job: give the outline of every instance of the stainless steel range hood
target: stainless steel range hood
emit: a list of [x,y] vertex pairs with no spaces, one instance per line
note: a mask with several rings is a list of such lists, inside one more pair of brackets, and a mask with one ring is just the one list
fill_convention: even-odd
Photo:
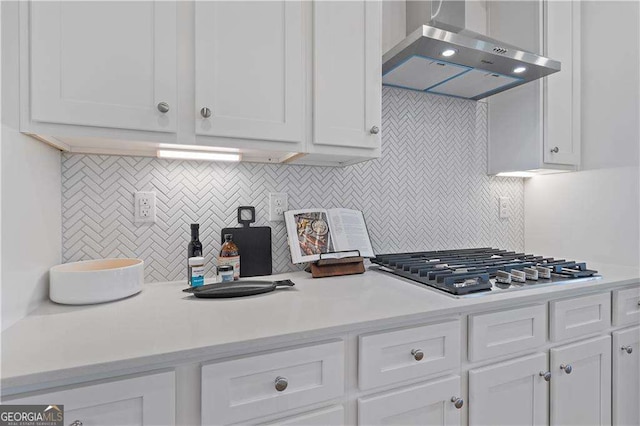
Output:
[[465,21],[465,14],[464,2],[449,0],[428,2],[407,1],[407,29],[411,30],[411,21],[424,14],[425,6],[435,4],[439,10],[435,13],[440,19],[431,19],[428,25],[420,25],[402,41],[383,55],[382,77],[383,85],[392,86],[469,99],[478,100],[560,71],[561,66],[560,62],[529,52],[463,28]]

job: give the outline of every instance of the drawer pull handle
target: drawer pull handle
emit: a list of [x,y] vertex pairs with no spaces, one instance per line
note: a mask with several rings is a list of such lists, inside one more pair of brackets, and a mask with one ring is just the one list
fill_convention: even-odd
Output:
[[170,108],[168,103],[166,102],[160,102],[159,104],[158,102],[157,108],[159,112],[163,113],[163,114],[168,112]]
[[204,108],[201,108],[200,113],[203,118],[207,118],[211,117],[211,112],[210,108],[206,107],[202,107]]
[[380,127],[374,126],[372,128],[371,126],[370,133],[376,135],[374,134],[378,134],[380,129],[378,128]]
[[463,407],[464,401],[462,398],[459,398],[455,396],[452,396],[451,398],[451,402],[454,403],[455,408],[460,409]]
[[77,420],[73,421],[69,426],[83,426],[83,423],[81,421]]
[[288,382],[286,378],[279,376],[275,378],[275,388],[278,392],[282,392],[283,391],[287,388],[288,384]]
[[631,354],[633,352],[633,348],[630,346],[625,346],[621,348],[621,350],[626,351],[627,354]]
[[567,364],[568,365],[562,364],[560,365],[560,369],[564,370],[566,374],[571,374],[572,370],[572,366]]
[[411,354],[414,358],[416,361],[420,361],[424,358],[424,354],[422,350],[420,349],[413,349],[411,352]]
[[544,372],[545,371],[540,371],[539,375],[544,378],[545,381],[549,382],[551,378],[551,373],[550,371]]

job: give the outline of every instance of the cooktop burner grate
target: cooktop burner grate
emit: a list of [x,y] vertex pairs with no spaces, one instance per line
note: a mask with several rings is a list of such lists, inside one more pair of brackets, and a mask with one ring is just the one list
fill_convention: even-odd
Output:
[[585,263],[491,248],[475,248],[469,249],[435,251],[378,255],[370,261],[379,265],[379,269],[443,291],[456,296],[529,288],[545,285],[581,281],[601,278],[595,270],[589,270]]

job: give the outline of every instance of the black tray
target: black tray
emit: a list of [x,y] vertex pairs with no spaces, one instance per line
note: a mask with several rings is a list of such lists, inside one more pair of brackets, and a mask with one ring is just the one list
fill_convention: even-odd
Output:
[[278,287],[290,287],[295,285],[291,280],[284,280],[271,282],[267,281],[247,280],[234,282],[210,284],[197,287],[191,287],[183,290],[183,292],[191,293],[198,298],[228,298],[248,296],[253,295],[271,292]]

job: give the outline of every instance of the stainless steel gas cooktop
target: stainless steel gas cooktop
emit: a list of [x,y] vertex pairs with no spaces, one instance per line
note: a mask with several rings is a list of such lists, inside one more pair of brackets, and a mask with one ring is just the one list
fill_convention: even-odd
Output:
[[375,269],[391,273],[444,292],[455,297],[473,297],[500,292],[518,290],[601,279],[597,271],[588,269],[585,263],[490,248],[475,248],[469,249],[391,254],[378,255],[372,261]]

